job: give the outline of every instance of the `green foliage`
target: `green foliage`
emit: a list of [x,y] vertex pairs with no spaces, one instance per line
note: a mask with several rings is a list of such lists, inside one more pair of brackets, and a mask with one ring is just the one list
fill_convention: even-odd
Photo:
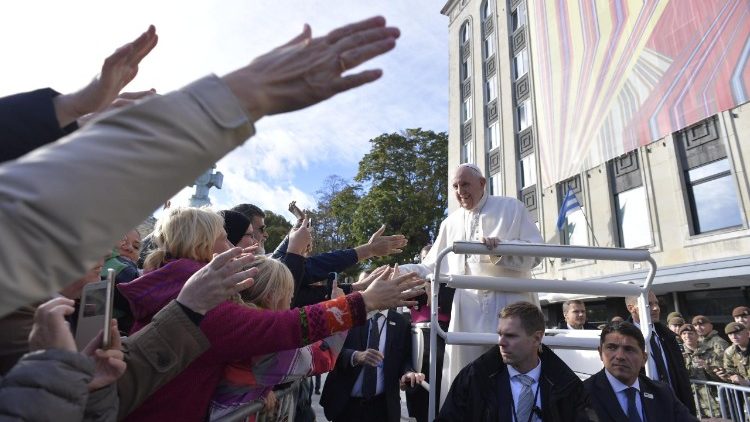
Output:
[[[345,246],[350,247],[366,243],[370,237],[382,224],[386,224],[386,234],[404,234],[408,239],[409,243],[401,254],[372,260],[372,265],[412,262],[423,246],[433,240],[445,215],[448,188],[447,149],[448,141],[446,132],[438,133],[416,129],[408,129],[400,133],[383,134],[371,140],[371,151],[360,160],[358,172],[353,183],[348,183],[339,176],[330,176],[326,181],[326,186],[319,191],[316,228],[315,234],[316,251],[327,251]],[[323,225],[318,231],[317,224]]]
[[276,214],[269,210],[265,210],[265,216],[264,221],[266,226],[266,230],[269,236],[265,243],[264,247],[267,252],[273,252],[292,228],[292,224],[288,222],[285,218],[280,215]]

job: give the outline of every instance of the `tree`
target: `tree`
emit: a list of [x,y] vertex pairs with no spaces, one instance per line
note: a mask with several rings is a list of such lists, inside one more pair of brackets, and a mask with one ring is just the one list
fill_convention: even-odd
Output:
[[264,220],[266,227],[265,229],[268,234],[268,238],[265,243],[265,250],[269,252],[273,252],[292,228],[292,224],[288,222],[285,218],[280,215],[276,214],[269,210],[264,210],[265,216]]
[[436,236],[447,207],[447,134],[417,129],[408,129],[400,133],[383,134],[371,140],[371,150],[360,162],[354,182],[348,182],[339,176],[330,176],[318,194],[317,210],[312,213],[317,221],[313,222],[316,252],[323,252],[366,243],[370,237],[382,224],[386,224],[386,234],[404,233],[409,242],[402,254],[372,260],[374,265],[412,262],[423,246],[432,241]]
[[447,150],[448,140],[446,132],[424,131],[418,128],[406,130],[400,133],[383,134],[371,140],[371,150],[360,162],[355,181],[370,188],[360,197],[348,232],[359,243],[364,243],[383,222],[387,225],[386,233],[400,233],[405,235],[409,242],[402,254],[375,260],[375,264],[411,262],[423,246],[434,239],[446,214],[448,185]]

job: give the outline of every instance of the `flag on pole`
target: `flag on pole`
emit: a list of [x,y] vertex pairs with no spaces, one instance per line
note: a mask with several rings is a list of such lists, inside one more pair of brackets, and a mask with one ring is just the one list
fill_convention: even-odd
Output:
[[568,190],[562,202],[561,207],[556,225],[558,230],[562,230],[563,226],[565,223],[567,216],[573,212],[577,209],[581,209],[581,206],[576,196],[571,187],[568,187]]

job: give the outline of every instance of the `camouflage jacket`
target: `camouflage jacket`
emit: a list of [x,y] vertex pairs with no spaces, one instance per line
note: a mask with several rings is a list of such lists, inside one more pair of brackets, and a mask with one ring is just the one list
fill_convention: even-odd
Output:
[[730,373],[739,375],[746,379],[750,379],[750,348],[749,348],[743,352],[737,345],[733,345],[726,349],[724,356],[724,368]]
[[712,330],[707,336],[701,337],[699,343],[704,346],[712,348],[718,356],[722,356],[724,352],[729,346],[730,344],[720,336],[716,330]]
[[683,355],[685,359],[685,363],[691,379],[714,381],[722,381],[719,377],[713,374],[711,367],[723,368],[723,353],[717,354],[714,349],[700,343],[694,351],[685,346]]

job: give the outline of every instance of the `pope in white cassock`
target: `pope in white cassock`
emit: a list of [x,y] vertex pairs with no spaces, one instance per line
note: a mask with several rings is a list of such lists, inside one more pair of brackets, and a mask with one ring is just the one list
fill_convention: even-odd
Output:
[[[433,272],[438,253],[454,242],[464,240],[480,241],[492,249],[500,243],[544,243],[539,231],[523,204],[515,198],[491,196],[486,192],[486,181],[478,167],[472,164],[462,164],[456,170],[451,184],[461,208],[451,213],[441,224],[439,232],[430,251],[421,264],[401,265],[402,270],[419,272],[422,277]],[[538,304],[537,292],[524,293],[465,289],[457,289],[454,297],[449,331],[462,332],[493,333],[497,331],[498,312],[507,305],[519,301],[527,301]],[[515,256],[465,255],[449,254],[443,259],[441,273],[530,278],[530,270],[540,262],[540,258]],[[449,390],[451,383],[460,370],[494,345],[478,346],[446,345],[441,386],[441,404]]]

